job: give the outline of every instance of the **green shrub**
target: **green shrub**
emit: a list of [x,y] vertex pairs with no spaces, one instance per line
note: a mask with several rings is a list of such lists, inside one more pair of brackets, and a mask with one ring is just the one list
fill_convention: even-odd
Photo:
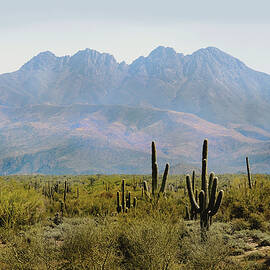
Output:
[[61,255],[61,259],[64,263],[63,264],[64,269],[119,269],[119,264],[121,260],[121,256],[117,252],[116,248],[117,244],[118,228],[114,223],[98,225],[90,219],[87,223],[69,227],[71,228],[67,231],[63,242],[60,248]]
[[248,220],[250,227],[250,229],[252,229],[259,230],[257,229],[264,231],[266,230],[266,224],[262,215],[260,214],[255,213],[251,213],[249,218]]
[[153,218],[149,219],[146,218],[142,221],[136,221],[127,225],[123,224],[124,228],[118,238],[118,246],[123,258],[123,263],[124,269],[178,269],[179,265],[177,263],[177,254],[179,251],[179,236],[183,233],[183,229],[182,225],[175,225],[158,220]]
[[12,183],[1,188],[0,197],[0,226],[8,227],[12,227],[12,228],[24,225],[30,225],[42,219],[46,212],[44,200],[41,195],[37,193],[33,190],[25,190],[20,184],[16,183]]
[[6,244],[5,248],[2,247],[0,250],[0,266],[2,265],[1,269],[10,270],[30,270],[28,269],[42,270],[57,269],[58,265],[58,251],[55,245],[51,242],[44,239],[42,235],[39,231],[34,231],[36,232],[26,233],[22,232],[13,236]]
[[250,225],[246,220],[242,219],[238,218],[240,219],[233,219],[231,222],[233,232],[234,231],[239,231],[249,229]]
[[182,255],[181,253],[180,259],[186,264],[185,269],[203,270],[210,269],[214,270],[219,269],[227,269],[228,262],[231,250],[231,247],[223,237],[223,235],[212,230],[207,233],[207,237],[205,241],[201,241],[200,233],[195,231],[183,240],[181,247]]

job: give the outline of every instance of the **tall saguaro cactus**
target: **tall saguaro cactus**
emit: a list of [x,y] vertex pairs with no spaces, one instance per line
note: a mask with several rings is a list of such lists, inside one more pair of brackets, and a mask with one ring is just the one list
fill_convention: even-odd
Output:
[[152,145],[152,194],[154,197],[157,188],[158,178],[158,169],[157,158],[155,142],[153,140]]
[[188,174],[186,177],[186,181],[190,202],[192,207],[196,212],[200,214],[200,222],[202,233],[209,229],[211,218],[213,216],[217,213],[220,207],[224,191],[222,190],[219,192],[217,197],[216,197],[218,181],[218,178],[214,176],[214,173],[211,173],[209,177],[209,183],[207,180],[207,162],[208,142],[206,138],[203,143],[202,160],[202,165],[201,186],[201,190],[199,194],[199,204],[195,201],[194,191],[191,182],[190,176]]
[[[158,166],[157,161],[156,146],[154,141],[152,141],[152,148],[151,146],[152,152],[152,196],[155,197],[157,191],[158,185]],[[160,193],[164,193],[168,176],[169,168],[169,164],[167,163],[164,171],[161,186],[159,192]],[[146,188],[147,184],[145,183],[144,185],[146,193],[147,191],[148,193],[148,188]]]
[[121,185],[122,193],[122,211],[125,212],[126,210],[126,205],[125,190],[125,181],[123,178],[122,183],[122,187]]

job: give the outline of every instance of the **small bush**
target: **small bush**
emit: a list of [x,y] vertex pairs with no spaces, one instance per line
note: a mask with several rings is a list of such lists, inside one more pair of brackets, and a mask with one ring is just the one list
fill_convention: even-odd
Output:
[[248,221],[250,225],[250,229],[252,229],[259,230],[257,229],[264,231],[266,230],[266,224],[262,215],[261,214],[253,213],[252,213],[249,218]]
[[[118,266],[121,259],[121,256],[116,252],[118,229],[114,224],[106,224],[97,226],[94,221],[89,221],[88,223],[77,226],[70,227],[70,230],[66,234],[66,236],[62,244],[60,249],[61,253],[61,258],[64,263],[63,264],[64,269],[119,269]],[[72,266],[72,268],[67,268],[68,266]]]
[[231,222],[233,232],[234,231],[239,231],[249,229],[250,225],[248,222],[243,219],[233,219]]
[[253,252],[249,254],[249,255],[245,257],[246,260],[251,261],[257,260],[261,259],[265,257],[265,255],[259,252]]

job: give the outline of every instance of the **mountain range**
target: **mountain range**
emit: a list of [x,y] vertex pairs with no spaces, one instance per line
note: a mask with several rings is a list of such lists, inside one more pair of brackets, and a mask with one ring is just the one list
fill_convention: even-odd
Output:
[[270,173],[270,75],[252,70],[239,60],[216,48],[210,47],[199,50],[190,55],[184,55],[171,48],[159,46],[146,57],[140,57],[129,65],[124,62],[118,63],[112,55],[89,49],[82,50],[71,56],[58,57],[50,52],[43,52],[34,57],[17,71],[0,75],[0,170],[1,174],[28,173],[61,174],[124,173],[149,173],[151,168],[150,163],[150,141],[155,140],[157,144],[159,162],[162,167],[168,160],[172,166],[172,172],[179,173],[196,168],[199,172],[201,144],[206,136],[209,140],[209,168],[219,172],[241,172],[245,170],[245,156],[249,155],[253,172]]

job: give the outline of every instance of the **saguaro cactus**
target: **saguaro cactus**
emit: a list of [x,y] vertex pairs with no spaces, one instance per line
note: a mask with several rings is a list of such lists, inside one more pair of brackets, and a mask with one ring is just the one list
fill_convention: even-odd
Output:
[[134,197],[133,202],[133,207],[136,208],[137,204],[137,199],[138,198]]
[[224,191],[222,190],[218,193],[217,199],[216,196],[218,182],[218,178],[214,177],[214,173],[211,173],[209,179],[209,184],[207,178],[207,159],[208,141],[204,140],[203,146],[202,157],[202,161],[201,190],[199,194],[199,204],[195,201],[193,186],[192,188],[191,180],[189,175],[186,176],[186,181],[190,202],[195,211],[200,214],[200,223],[202,231],[205,231],[209,229],[211,217],[215,215],[219,209],[222,199]]
[[[157,161],[156,146],[154,141],[152,141],[152,179],[152,196],[155,196],[156,194],[157,189],[158,185],[158,166]],[[160,188],[159,193],[164,193],[168,176],[169,168],[169,164],[167,163],[163,174],[162,183]],[[145,188],[145,185],[144,186]],[[148,190],[147,191],[148,193]]]
[[153,140],[152,145],[152,195],[155,196],[156,188],[157,190],[158,176],[158,169],[157,158],[155,142]]
[[248,180],[249,188],[252,189],[252,184],[250,171],[249,160],[247,156],[246,158],[246,164],[247,168]]
[[166,183],[168,176],[169,168],[169,164],[167,163],[165,167],[165,169],[163,175],[162,182],[159,193],[164,193],[165,191]]
[[64,186],[64,204],[66,202],[67,188],[67,182],[65,179]]
[[126,201],[126,205],[129,210],[131,207],[131,192],[128,192],[128,197]]
[[[125,181],[123,178],[121,185],[121,196],[119,191],[117,191],[117,207],[116,209],[118,213],[123,212],[127,212],[132,206],[131,196],[131,192],[128,192],[128,195],[126,199],[125,182]],[[137,200],[138,199],[134,198],[135,202],[136,200],[135,204],[136,206]],[[120,195],[121,197],[121,203],[120,200]],[[133,203],[134,205],[134,200]]]
[[120,213],[122,211],[122,207],[120,203],[120,193],[121,192],[117,191],[117,213]]
[[122,191],[122,211],[125,212],[126,210],[126,206],[125,191],[125,181],[123,178],[121,187]]

